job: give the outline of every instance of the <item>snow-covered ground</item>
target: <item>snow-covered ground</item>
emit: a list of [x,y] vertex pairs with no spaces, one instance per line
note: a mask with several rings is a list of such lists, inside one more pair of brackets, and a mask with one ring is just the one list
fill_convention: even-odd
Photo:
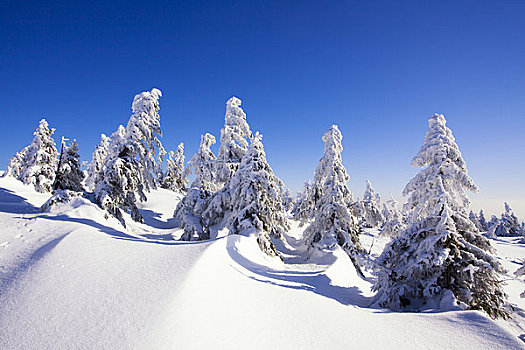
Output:
[[[363,279],[357,275],[350,261],[342,251],[315,261],[305,261],[299,243],[303,229],[294,222],[285,242],[278,245],[285,262],[261,254],[255,238],[235,235],[227,236],[223,230],[214,233],[218,238],[205,242],[179,242],[171,238],[180,235],[171,218],[179,196],[167,190],[155,190],[140,207],[146,224],[135,224],[127,217],[128,228],[124,229],[116,220],[104,218],[104,212],[87,200],[79,199],[71,205],[55,207],[51,212],[41,213],[38,208],[48,197],[10,178],[0,178],[0,349],[318,349],[322,348],[409,349],[525,349],[525,300],[518,296],[525,288],[525,283],[512,277],[520,259],[525,257],[525,245],[512,238],[493,240],[499,259],[508,271],[505,289],[514,308],[511,320],[492,320],[481,312],[438,310],[415,313],[399,313],[370,307],[374,295],[370,290],[372,276]],[[361,237],[364,246],[376,256],[387,242],[372,230]]]

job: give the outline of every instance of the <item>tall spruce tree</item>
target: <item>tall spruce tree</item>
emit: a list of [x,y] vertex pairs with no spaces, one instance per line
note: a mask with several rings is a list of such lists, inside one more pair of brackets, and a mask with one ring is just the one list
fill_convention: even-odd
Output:
[[477,191],[477,187],[467,173],[466,165],[443,115],[436,114],[429,119],[429,126],[424,144],[412,161],[412,165],[424,168],[406,186],[403,193],[409,196],[407,208],[411,210],[408,227],[400,236],[389,243],[377,261],[381,267],[378,273],[378,280],[374,287],[378,292],[378,304],[395,310],[405,307],[415,307],[427,303],[432,299],[438,300],[445,295],[452,293],[459,304],[470,309],[482,309],[492,317],[507,316],[503,308],[505,296],[501,288],[498,273],[504,271],[491,254],[493,250],[488,240],[477,232],[467,215],[469,201],[465,191]]
[[23,160],[26,154],[29,147],[30,146],[27,146],[19,152],[17,152],[15,156],[11,157],[8,163],[7,168],[2,177],[9,176],[11,176],[17,178],[19,177],[23,163]]
[[142,174],[138,162],[135,158],[132,150],[127,141],[125,128],[121,125],[111,136],[108,152],[102,173],[97,178],[94,194],[95,198],[102,208],[120,221],[123,226],[126,226],[122,210],[129,212],[133,220],[141,223],[143,219],[136,205],[137,194],[140,200],[145,201],[146,197],[144,193]]
[[246,152],[249,145],[249,141],[253,136],[249,126],[246,120],[246,115],[241,107],[241,100],[236,97],[232,97],[227,101],[225,119],[225,125],[221,131],[220,144],[217,160],[217,170],[218,180],[223,184],[227,183],[235,173],[243,156]]
[[139,170],[143,179],[144,190],[148,191],[152,188],[156,188],[160,181],[158,177],[161,172],[161,166],[163,157],[166,153],[159,138],[162,134],[160,125],[159,106],[158,100],[162,95],[160,90],[155,88],[150,91],[143,92],[135,96],[132,105],[132,114],[126,127],[126,146],[129,150],[131,156],[135,158]]
[[480,211],[477,217],[480,224],[480,228],[482,232],[486,232],[489,229],[488,224],[485,217],[483,210],[480,210]]
[[110,138],[105,135],[106,134],[101,134],[101,141],[96,147],[92,155],[92,160],[87,166],[87,175],[85,183],[86,187],[89,191],[93,191],[96,183],[97,176],[103,172],[103,168],[108,152]]
[[26,148],[20,165],[18,177],[23,183],[34,185],[36,191],[41,192],[52,192],[52,185],[55,178],[57,166],[57,159],[58,153],[52,135],[56,129],[50,129],[46,120],[42,119],[39,123],[38,127],[34,133],[34,137],[31,144]]
[[363,199],[356,204],[357,208],[357,212],[360,219],[360,226],[365,227],[371,228],[380,226],[385,220],[382,214],[380,204],[380,198],[379,194],[375,192],[369,180],[366,180],[366,185],[364,194]]
[[161,173],[160,167],[165,151],[158,137],[161,136],[158,98],[162,95],[160,90],[154,88],[150,91],[143,92],[135,96],[132,105],[132,114],[126,127],[120,126],[116,132],[112,134],[108,148],[108,154],[103,166],[103,172],[97,177],[95,187],[95,197],[99,204],[124,225],[125,224],[121,209],[129,212],[134,221],[142,222],[143,218],[136,205],[137,197],[141,201],[147,200],[144,192],[156,187],[159,181],[157,177]]
[[304,233],[305,242],[311,255],[317,250],[332,250],[338,245],[347,253],[359,273],[362,274],[359,262],[364,250],[360,243],[358,235],[359,231],[357,219],[349,209],[348,205],[352,199],[351,193],[347,185],[349,176],[342,162],[341,154],[343,149],[341,142],[343,137],[337,125],[333,125],[321,138],[325,142],[324,153],[316,170],[314,181],[318,185],[320,197],[317,201],[314,222],[309,225]]
[[184,153],[184,144],[180,143],[177,148],[177,152],[169,151],[169,157],[167,161],[167,167],[166,172],[163,179],[162,187],[177,192],[184,192],[188,181],[187,178],[187,172],[185,171],[184,162],[185,158]]
[[82,182],[84,178],[84,174],[80,168],[81,166],[78,151],[78,144],[76,140],[72,141],[69,146],[65,144],[65,140],[63,137],[62,142],[61,153],[54,183],[53,184],[53,190],[69,190],[79,192],[83,192]]
[[180,239],[188,241],[195,240],[203,240],[209,238],[209,229],[207,224],[203,219],[203,214],[207,206],[210,196],[218,190],[218,184],[216,170],[216,157],[213,153],[210,148],[216,141],[213,135],[207,133],[201,136],[201,140],[199,148],[195,155],[188,161],[188,168],[195,177],[184,197],[178,204],[174,214],[184,232]]
[[256,134],[241,160],[238,169],[233,176],[212,198],[204,214],[205,218],[211,222],[216,222],[217,218],[225,218],[229,220],[224,224],[229,227],[232,234],[248,234],[255,233],[261,250],[270,256],[277,256],[278,254],[270,237],[278,239],[282,237],[283,232],[289,228],[285,213],[281,195],[284,191],[284,184],[273,172],[267,161],[261,140],[262,135]]

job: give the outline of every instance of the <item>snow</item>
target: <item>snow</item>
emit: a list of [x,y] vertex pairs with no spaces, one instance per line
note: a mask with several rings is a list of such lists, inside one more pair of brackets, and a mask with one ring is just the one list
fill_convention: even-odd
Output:
[[[41,213],[39,207],[50,197],[10,177],[0,179],[0,349],[7,349],[208,349],[317,349],[321,348],[486,349],[524,349],[525,327],[525,300],[518,296],[525,288],[523,280],[512,276],[524,255],[525,245],[514,237],[500,237],[491,241],[497,251],[498,260],[507,269],[505,290],[515,308],[511,320],[491,320],[482,312],[452,310],[444,304],[442,309],[416,313],[396,312],[371,307],[374,296],[370,289],[374,278],[367,272],[364,279],[358,275],[348,256],[339,247],[332,253],[306,260],[300,244],[304,228],[293,221],[282,242],[276,242],[285,262],[261,252],[254,236],[228,235],[220,228],[216,239],[200,242],[182,242],[171,239],[182,235],[182,230],[173,227],[173,212],[181,196],[163,188],[148,193],[148,202],[137,203],[145,222],[141,225],[125,217],[128,226],[125,230],[115,218],[104,219],[105,212],[86,199],[56,206],[49,212]],[[367,230],[360,238],[363,247],[376,258],[389,239],[375,230]]]

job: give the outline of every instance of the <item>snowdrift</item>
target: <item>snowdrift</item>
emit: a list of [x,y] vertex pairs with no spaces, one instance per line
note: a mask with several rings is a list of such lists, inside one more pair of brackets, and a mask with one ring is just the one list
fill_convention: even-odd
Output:
[[[179,242],[171,238],[181,233],[173,225],[171,218],[179,197],[170,191],[160,190],[150,193],[148,202],[139,205],[146,224],[130,224],[126,231],[115,219],[107,219],[99,208],[87,200],[57,207],[43,214],[38,208],[48,198],[10,178],[0,178],[0,349],[207,349],[317,349],[321,348],[486,349],[524,349],[524,304],[518,295],[525,287],[520,280],[510,279],[505,289],[516,310],[511,321],[493,321],[480,312],[436,310],[418,313],[397,313],[370,307],[373,297],[370,288],[373,277],[360,278],[345,253],[340,250],[314,261],[305,261],[297,243],[303,231],[295,224],[278,248],[283,251],[284,263],[261,253],[254,236],[226,235],[222,229],[215,240],[204,242]],[[517,267],[518,259],[524,256],[525,246],[509,239],[494,241],[500,260],[511,274]],[[372,231],[362,236],[363,244],[376,255],[385,243]]]

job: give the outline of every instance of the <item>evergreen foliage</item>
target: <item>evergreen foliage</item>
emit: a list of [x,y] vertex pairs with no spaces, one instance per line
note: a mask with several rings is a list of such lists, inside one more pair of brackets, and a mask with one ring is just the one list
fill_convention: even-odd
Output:
[[95,187],[97,181],[97,177],[103,172],[103,168],[108,152],[110,138],[105,135],[106,134],[101,134],[101,141],[96,147],[92,155],[92,160],[87,166],[87,174],[85,183],[86,187],[89,191],[93,191]]
[[176,192],[184,192],[188,181],[187,178],[187,173],[185,170],[184,163],[185,157],[183,153],[184,151],[184,144],[180,143],[177,148],[177,152],[169,151],[169,157],[167,161],[167,169],[163,179],[162,187],[169,189]]
[[208,226],[204,221],[202,217],[211,195],[216,192],[218,188],[216,176],[216,157],[213,153],[210,148],[216,141],[213,135],[207,133],[202,135],[200,145],[198,150],[188,163],[190,171],[195,177],[188,190],[185,196],[178,204],[174,214],[180,225],[185,230],[180,240],[203,240],[209,238],[209,231]]
[[246,115],[241,107],[241,100],[236,97],[231,97],[227,102],[225,118],[225,125],[221,131],[220,144],[217,160],[217,171],[218,181],[223,185],[228,182],[235,173],[243,156],[247,150],[249,145],[249,141],[253,136],[249,126],[246,120]]
[[491,255],[493,251],[489,241],[478,233],[466,213],[469,203],[466,190],[477,191],[477,187],[467,173],[467,169],[450,130],[446,126],[446,121],[443,115],[435,114],[430,120],[425,142],[413,161],[413,166],[426,167],[405,186],[404,194],[409,195],[408,208],[412,210],[408,227],[400,236],[389,243],[377,261],[380,268],[378,272],[378,280],[374,287],[378,292],[378,305],[396,310],[406,307],[416,308],[420,305],[428,305],[433,298],[438,300],[451,291],[460,306],[472,309],[482,309],[492,317],[508,317],[503,308],[505,296],[501,288],[498,273],[504,270]]
[[58,153],[52,135],[56,129],[50,129],[46,120],[42,119],[39,123],[38,127],[34,133],[34,137],[31,144],[21,152],[21,162],[18,169],[11,172],[15,173],[18,172],[18,179],[24,183],[34,185],[36,191],[44,193],[48,192],[52,192],[52,185],[55,178],[57,166],[57,159]]
[[82,182],[84,179],[84,172],[80,169],[81,165],[79,160],[80,156],[78,153],[78,144],[76,140],[73,140],[68,147],[63,138],[62,142],[61,153],[54,183],[53,184],[53,190],[69,190],[79,192],[83,192]]
[[351,193],[347,185],[349,176],[342,162],[341,153],[343,149],[341,142],[342,136],[337,125],[333,125],[322,137],[325,143],[324,154],[319,163],[315,173],[314,182],[317,186],[320,197],[316,202],[315,219],[306,229],[304,233],[305,241],[311,255],[318,250],[332,250],[338,245],[348,254],[358,272],[362,274],[359,263],[361,257],[364,252],[358,237],[359,230],[357,220],[349,209],[348,205],[352,199]]

